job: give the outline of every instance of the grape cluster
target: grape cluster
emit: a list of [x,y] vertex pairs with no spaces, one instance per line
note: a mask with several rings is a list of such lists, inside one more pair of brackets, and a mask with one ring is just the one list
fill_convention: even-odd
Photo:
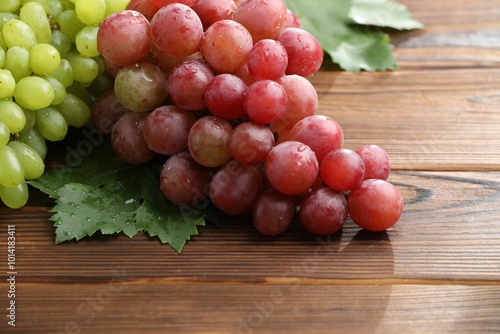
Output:
[[344,132],[334,119],[317,114],[318,94],[307,78],[318,72],[323,60],[323,49],[314,36],[301,28],[298,18],[285,5],[282,0],[132,0],[124,11],[109,16],[101,25],[97,36],[98,50],[104,57],[107,72],[114,82],[114,90],[98,97],[91,113],[94,126],[110,136],[115,155],[129,164],[144,164],[159,156],[166,159],[160,174],[160,188],[168,200],[182,207],[193,208],[203,207],[209,201],[226,214],[233,215],[251,214],[255,227],[264,235],[273,236],[282,233],[289,227],[297,212],[303,226],[311,233],[322,236],[332,234],[341,228],[349,215],[361,228],[373,231],[385,230],[397,222],[403,210],[403,199],[398,190],[389,182],[390,163],[386,152],[377,145],[366,145],[355,151],[344,148]]
[[82,127],[90,121],[92,97],[112,88],[112,82],[106,73],[103,60],[97,50],[97,34],[101,21],[110,14],[124,10],[129,0],[1,0],[0,5],[0,199],[6,205],[12,208],[22,207],[28,200],[28,189],[26,181],[38,178],[44,171],[44,161],[47,151],[46,141],[59,141],[65,138],[69,127]]

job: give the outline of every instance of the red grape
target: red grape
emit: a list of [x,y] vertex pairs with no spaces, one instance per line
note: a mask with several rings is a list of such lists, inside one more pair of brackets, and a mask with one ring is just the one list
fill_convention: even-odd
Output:
[[109,15],[101,24],[98,31],[97,40],[97,45],[99,53],[105,58],[117,65],[126,66],[135,64],[148,54],[152,44],[150,28],[150,23],[146,17],[137,11],[130,10],[126,10]]
[[162,52],[171,57],[181,58],[186,57],[198,51],[200,42],[203,35],[203,26],[201,20],[193,9],[181,3],[173,3],[159,9],[151,21],[151,34],[154,45]]
[[229,120],[235,120],[242,117],[246,114],[243,104],[243,96],[248,86],[239,78],[231,74],[220,74],[211,80],[207,86],[204,96],[204,101],[208,109],[216,116]]
[[116,97],[120,103],[130,110],[138,112],[150,111],[160,106],[164,102],[167,97],[167,82],[160,69],[154,65],[146,62],[142,62],[137,64],[128,66],[120,69],[114,83],[114,88]]
[[213,177],[210,183],[209,190],[210,197],[215,206],[225,213],[232,215],[241,215],[251,211],[255,200],[263,189],[263,180],[259,170],[250,165],[243,165],[234,160],[231,160],[220,168]]
[[244,108],[248,116],[254,121],[258,123],[265,124],[270,123],[278,119],[286,112],[287,102],[287,98],[286,93],[282,86],[274,81],[270,80],[260,80],[250,85],[245,92],[243,102]]
[[234,21],[225,19],[218,21],[208,27],[204,34],[200,44],[200,51],[210,66],[218,73],[231,73],[237,70],[247,62],[248,55],[253,45],[252,37],[246,28]]
[[111,142],[115,155],[122,160],[130,164],[144,164],[154,158],[155,152],[149,149],[143,135],[143,128],[145,120],[148,115],[148,112],[127,112],[117,121],[113,127],[111,134]]
[[369,231],[383,231],[393,226],[399,219],[403,210],[403,197],[395,186],[388,182],[383,180],[373,179],[367,179],[362,182],[360,186],[351,191],[348,197],[348,206],[349,214],[353,221],[360,227]]
[[214,74],[207,64],[199,60],[189,60],[181,63],[172,70],[168,78],[168,89],[169,95],[173,102],[180,107],[189,110],[199,110],[205,107],[204,95],[207,87],[210,82],[214,77]]
[[160,188],[165,197],[173,203],[180,206],[195,207],[200,204],[206,202],[208,195],[208,188],[211,178],[211,169],[198,164],[187,151],[182,151],[168,158],[163,167],[160,174]]
[[143,129],[144,137],[149,148],[157,153],[165,155],[172,155],[186,149],[188,145],[188,135],[191,128],[197,120],[192,113],[177,106],[173,105],[165,105],[156,109],[149,114],[145,121]]
[[231,124],[226,120],[213,116],[205,116],[197,121],[190,130],[188,137],[188,147],[194,159],[199,163],[208,167],[217,167],[221,166],[230,160],[231,156],[228,147],[228,143],[233,131]]
[[245,122],[236,126],[230,139],[228,144],[230,153],[234,159],[242,164],[257,164],[265,161],[268,154],[275,144],[273,133],[267,126],[252,122]]
[[341,191],[346,191],[351,190],[360,185],[363,180],[365,171],[365,166],[360,156],[354,151],[347,149],[341,149],[337,150],[334,150],[328,153],[322,160],[320,164],[320,174],[324,183],[334,190]]
[[285,73],[288,62],[288,57],[285,48],[277,41],[270,39],[263,39],[254,44],[248,56],[247,67],[248,65],[249,74],[256,80],[262,80],[266,79],[273,80],[279,80]]
[[91,119],[92,125],[100,131],[105,134],[110,134],[114,125],[123,114],[130,111],[121,104],[117,99],[114,90],[109,91],[100,95],[93,104],[92,107]]
[[340,126],[336,121],[329,117],[322,115],[312,115],[304,118],[295,124],[292,128],[289,134],[289,140],[299,141],[309,146],[316,154],[318,161],[321,162],[325,155],[329,152],[333,150],[342,148],[344,140],[342,128]]
[[366,145],[357,149],[356,152],[362,158],[365,165],[365,179],[376,179],[387,180],[390,174],[391,168],[389,158],[385,150],[379,146],[375,145]]
[[346,197],[340,192],[334,190],[327,187],[324,187],[320,189],[312,191],[300,205],[299,214],[299,218],[303,226],[312,234],[320,236],[326,236],[336,232],[342,228],[348,216]]
[[226,19],[232,19],[233,14],[236,9],[236,3],[232,0],[197,0],[192,7],[198,14],[203,24],[205,30],[214,23],[221,20]]
[[255,227],[261,234],[268,236],[275,236],[280,234],[287,230],[293,221],[295,210],[295,206],[290,196],[281,193],[274,189],[268,189],[260,194],[255,201],[252,210],[252,220]]
[[300,28],[285,28],[279,35],[277,39],[286,49],[288,56],[288,64],[286,74],[297,74],[306,77],[316,74],[323,62],[324,52],[322,46],[312,34]]
[[134,10],[139,12],[142,14],[150,21],[159,8],[152,3],[151,0],[132,0],[127,4],[126,9],[129,10]]
[[275,146],[268,155],[265,162],[265,174],[272,186],[282,193],[290,195],[298,195],[307,192],[311,186],[315,183],[318,175],[319,169],[318,161],[314,152],[305,144],[295,141],[287,141]]
[[254,42],[267,38],[274,39],[285,26],[287,18],[287,8],[282,0],[245,0],[238,6],[232,18],[247,28],[251,35]]
[[305,117],[314,115],[316,113],[318,106],[318,95],[315,88],[309,80],[298,75],[284,75],[278,82],[284,89],[287,95],[288,101],[285,114],[279,119],[270,124],[271,129],[275,132],[281,132],[287,129],[290,130],[294,125]]

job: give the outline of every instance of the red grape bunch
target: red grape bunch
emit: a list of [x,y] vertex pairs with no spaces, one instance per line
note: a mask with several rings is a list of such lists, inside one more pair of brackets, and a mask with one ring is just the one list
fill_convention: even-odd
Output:
[[318,236],[330,235],[342,228],[348,216],[362,228],[373,231],[383,231],[398,221],[403,209],[403,199],[398,190],[389,182],[390,164],[386,152],[378,146],[367,145],[355,151],[344,148],[343,130],[333,118],[317,114],[318,94],[307,78],[317,73],[322,64],[324,53],[320,44],[313,35],[301,28],[297,16],[287,9],[282,0],[132,0],[125,10],[111,15],[101,24],[98,34],[98,48],[105,60],[107,72],[114,82],[114,90],[99,96],[93,108],[92,121],[97,128],[111,136],[112,147],[119,158],[130,164],[143,164],[160,155],[166,160],[159,176],[161,190],[168,200],[180,206],[199,208],[209,200],[224,213],[231,215],[251,214],[254,225],[264,235],[273,236],[283,233],[297,216],[306,230]]

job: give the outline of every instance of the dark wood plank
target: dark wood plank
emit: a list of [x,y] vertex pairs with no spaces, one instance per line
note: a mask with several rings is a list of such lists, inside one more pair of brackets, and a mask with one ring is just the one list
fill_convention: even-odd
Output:
[[[215,333],[396,333],[495,333],[500,325],[498,314],[500,307],[500,287],[409,285],[360,285],[246,284],[138,284],[126,282],[118,275],[111,281],[100,284],[33,284],[19,285],[18,316],[14,333]],[[7,327],[3,320],[0,325],[2,333]]]
[[[25,211],[1,210],[0,231],[5,232],[8,223],[16,226],[19,281],[24,283],[51,282],[107,281],[118,271],[124,270],[130,279],[151,279],[155,282],[277,282],[311,281],[320,283],[377,280],[420,283],[453,284],[457,282],[469,284],[491,284],[500,281],[500,238],[498,231],[500,188],[500,173],[471,173],[399,172],[392,175],[391,180],[402,192],[406,201],[405,211],[400,221],[386,233],[374,234],[362,232],[349,220],[342,231],[328,238],[319,239],[305,232],[298,222],[285,234],[276,238],[264,238],[256,232],[248,217],[226,218],[220,226],[210,225],[200,228],[200,233],[189,242],[181,254],[177,254],[168,246],[141,234],[129,239],[124,236],[107,236],[54,245],[54,230],[47,207],[43,213],[44,205],[51,204],[40,196],[40,206],[35,202]],[[0,242],[0,254],[5,254],[7,247],[5,237]]]
[[345,146],[353,149],[366,144],[376,144],[382,146],[389,154],[394,170],[499,170],[500,163],[500,69],[453,69],[438,71],[430,70],[375,73],[337,73],[321,72],[312,79],[320,97],[319,113],[332,117],[342,126],[345,138]]

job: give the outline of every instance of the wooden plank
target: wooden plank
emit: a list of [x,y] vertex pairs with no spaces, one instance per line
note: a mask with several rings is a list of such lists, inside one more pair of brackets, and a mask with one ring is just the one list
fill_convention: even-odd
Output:
[[345,139],[345,146],[353,149],[366,144],[376,144],[382,146],[389,154],[394,169],[403,170],[498,170],[500,166],[500,100],[500,69],[454,69],[450,70],[406,71],[375,73],[339,73],[321,72],[311,79],[317,90],[320,97],[319,113],[332,117],[343,127]]
[[[99,284],[18,284],[16,327],[14,333],[239,333],[446,333],[474,333],[497,332],[500,327],[500,287],[405,285],[324,285],[279,284],[273,285],[251,284],[157,284],[153,280],[148,284],[123,281],[118,275],[113,280]],[[0,329],[3,333],[6,328],[6,321],[1,321]]]
[[[47,206],[51,203],[42,197],[35,197],[27,210],[17,211],[0,208],[0,231],[5,231],[8,223],[16,226],[17,249],[19,280],[26,283],[47,282],[100,282],[109,280],[115,272],[125,270],[128,277],[135,279],[154,279],[176,282],[292,282],[296,279],[318,283],[379,280],[433,284],[459,283],[476,284],[493,284],[500,281],[500,236],[498,232],[500,189],[500,173],[479,173],[397,172],[390,179],[402,192],[406,202],[405,211],[400,221],[386,233],[374,234],[363,232],[349,220],[342,231],[328,238],[319,239],[305,232],[297,221],[283,236],[267,239],[255,231],[248,217],[225,218],[220,226],[210,225],[200,228],[200,233],[189,242],[181,254],[177,254],[168,246],[141,234],[129,239],[124,236],[107,236],[54,245],[54,232]],[[0,258],[6,251],[6,238],[0,238]]]

